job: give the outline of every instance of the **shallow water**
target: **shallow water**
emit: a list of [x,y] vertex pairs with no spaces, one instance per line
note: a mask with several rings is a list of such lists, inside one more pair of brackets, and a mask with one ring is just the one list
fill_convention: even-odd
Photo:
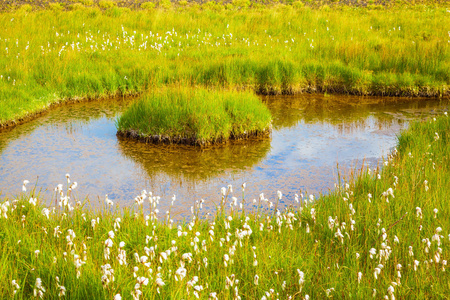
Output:
[[143,188],[161,197],[159,211],[167,210],[173,193],[177,196],[173,213],[181,217],[187,214],[195,200],[205,199],[206,211],[211,211],[220,197],[220,188],[232,183],[235,197],[242,198],[241,183],[247,183],[245,198],[249,201],[262,193],[274,200],[277,190],[283,191],[283,204],[292,203],[295,193],[302,191],[314,194],[325,193],[337,182],[338,165],[342,175],[348,173],[352,167],[361,165],[362,161],[375,168],[396,144],[396,137],[411,121],[448,110],[449,100],[417,99],[404,99],[307,95],[303,96],[263,97],[274,117],[272,138],[238,141],[205,149],[183,146],[157,146],[116,138],[115,118],[134,99],[124,99],[88,102],[61,106],[28,123],[0,132],[0,190],[2,195],[13,197],[20,193],[23,179],[28,180],[50,199],[57,184],[65,182],[65,174],[69,172],[73,180],[78,182],[76,193],[81,200],[89,196],[91,205],[99,207],[105,196],[122,206],[133,206],[134,198]]

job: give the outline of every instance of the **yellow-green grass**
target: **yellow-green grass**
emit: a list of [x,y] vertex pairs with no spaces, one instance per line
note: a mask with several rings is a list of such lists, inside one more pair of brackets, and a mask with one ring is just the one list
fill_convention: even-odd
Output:
[[[1,204],[0,233],[0,263],[0,298],[28,299],[40,291],[45,299],[55,299],[64,287],[66,299],[111,299],[118,294],[124,299],[132,299],[132,294],[142,293],[141,299],[196,299],[196,292],[201,299],[235,299],[239,296],[243,299],[305,299],[307,295],[314,299],[322,299],[328,296],[345,299],[380,298],[416,299],[447,298],[449,286],[450,220],[449,216],[450,158],[449,145],[450,119],[445,115],[416,124],[400,135],[397,150],[384,162],[381,170],[362,169],[357,176],[344,185],[339,184],[336,190],[311,202],[309,195],[297,195],[288,208],[281,208],[277,199],[266,200],[263,194],[258,200],[246,199],[244,187],[224,187],[218,197],[216,214],[212,220],[202,219],[201,200],[194,204],[191,218],[177,224],[169,212],[157,212],[159,201],[178,201],[160,198],[144,191],[128,209],[118,209],[108,199],[100,210],[90,207],[88,202],[76,203],[74,182],[68,183],[66,193],[61,188],[56,193],[56,208],[44,209],[44,201],[33,191],[22,192],[16,199],[3,199]],[[36,287],[38,277],[45,291]],[[242,202],[246,211],[238,209]],[[19,288],[11,283],[14,279]]]
[[343,93],[365,95],[444,96],[449,94],[450,50],[447,21],[449,16],[448,8],[443,5],[416,5],[379,10],[342,6],[331,9],[315,9],[293,5],[276,5],[256,9],[218,10],[201,6],[189,6],[182,8],[131,11],[117,8],[101,9],[94,7],[68,11],[51,10],[31,11],[25,9],[0,13],[0,124],[14,123],[36,112],[47,109],[52,103],[78,98],[106,97],[117,94],[140,93],[154,87],[176,84],[187,86],[199,86],[250,89],[263,94],[311,92]]
[[257,96],[250,92],[220,91],[210,91],[200,88],[195,89],[185,88],[169,88],[161,91],[157,91],[142,97],[129,107],[119,118],[117,122],[118,134],[154,143],[178,143],[194,145],[204,145],[222,142],[232,139],[238,139],[258,135],[265,135],[270,133],[272,120],[270,111]]

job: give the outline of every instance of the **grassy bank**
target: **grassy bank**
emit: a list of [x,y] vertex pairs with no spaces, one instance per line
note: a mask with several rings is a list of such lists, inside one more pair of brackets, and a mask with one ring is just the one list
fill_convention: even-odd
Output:
[[246,138],[250,136],[269,134],[271,130],[271,115],[269,110],[256,95],[250,92],[210,91],[203,89],[170,88],[152,93],[141,98],[129,107],[119,118],[117,122],[118,134],[147,142],[160,143],[200,145],[204,145],[222,142],[232,139]]
[[[449,285],[448,261],[450,245],[448,191],[450,186],[449,117],[442,116],[415,124],[400,136],[397,151],[386,160],[381,171],[363,169],[352,181],[312,204],[308,195],[300,195],[290,208],[277,212],[278,199],[245,199],[245,188],[223,188],[217,202],[217,213],[213,220],[200,219],[201,203],[197,202],[192,209],[192,219],[179,224],[172,223],[170,213],[157,212],[157,203],[162,200],[146,192],[136,198],[131,210],[119,210],[107,199],[101,211],[89,210],[87,205],[74,200],[75,183],[68,182],[69,189],[59,187],[55,193],[56,208],[45,209],[33,191],[23,192],[16,200],[4,199],[1,205],[0,234],[0,278],[3,284],[0,294],[1,298],[27,299],[42,294],[45,299],[52,299],[64,294],[69,299],[121,299],[139,298],[152,299],[207,299],[265,298],[297,299],[334,297],[339,298],[415,298],[419,299],[446,298]],[[241,202],[246,207],[253,205],[252,213],[239,210]]]
[[302,6],[300,2],[292,5],[274,5],[258,7],[217,5],[212,2],[204,5],[169,6],[165,8],[132,10],[118,7],[98,7],[79,4],[76,9],[66,11],[53,8],[33,11],[28,7],[0,14],[0,125],[13,124],[24,118],[47,108],[53,103],[70,99],[106,97],[116,94],[138,93],[157,87],[175,84],[187,86],[198,86],[234,88],[247,88],[263,94],[314,92],[340,93],[364,95],[415,96],[449,96],[450,48],[447,24],[448,8],[442,5],[391,6],[380,9],[345,6],[313,8]]

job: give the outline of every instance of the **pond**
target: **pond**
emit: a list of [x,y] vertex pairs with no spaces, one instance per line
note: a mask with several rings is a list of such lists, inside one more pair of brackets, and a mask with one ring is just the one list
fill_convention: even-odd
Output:
[[206,211],[212,211],[220,199],[220,188],[231,184],[234,188],[234,197],[242,198],[241,184],[246,183],[245,198],[248,202],[264,193],[268,199],[275,199],[278,190],[283,192],[282,206],[293,202],[295,193],[305,192],[318,196],[331,190],[337,181],[338,170],[342,177],[363,163],[373,168],[395,147],[398,133],[408,126],[409,122],[448,110],[450,101],[435,99],[413,99],[312,95],[263,97],[274,117],[272,134],[270,138],[231,142],[227,144],[206,148],[187,146],[158,146],[121,139],[116,136],[115,119],[135,99],[113,99],[79,103],[60,106],[29,122],[13,128],[0,131],[0,191],[2,196],[13,198],[20,194],[23,180],[27,179],[51,205],[54,200],[54,188],[60,183],[66,183],[65,174],[69,173],[73,181],[77,181],[76,195],[81,201],[87,197],[91,206],[102,207],[105,195],[121,207],[133,205],[135,197],[144,189],[161,197],[159,208],[161,213],[168,209],[173,195],[177,197],[172,213],[178,218],[186,216],[195,200],[204,199]]

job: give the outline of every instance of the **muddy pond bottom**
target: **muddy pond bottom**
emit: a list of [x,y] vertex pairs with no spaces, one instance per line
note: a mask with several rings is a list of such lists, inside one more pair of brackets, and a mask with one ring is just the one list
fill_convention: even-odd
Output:
[[169,208],[172,196],[176,194],[176,200],[171,211],[176,220],[190,215],[190,208],[196,200],[205,199],[204,212],[213,212],[221,199],[220,189],[231,184],[234,188],[233,195],[241,201],[243,196],[241,185],[246,182],[245,199],[248,204],[261,193],[274,201],[278,190],[283,192],[281,207],[293,203],[295,193],[305,192],[319,196],[334,188],[339,172],[342,178],[348,175],[352,169],[363,164],[374,167],[395,147],[398,133],[407,127],[410,121],[428,117],[449,110],[449,100],[427,99],[371,98],[363,97],[306,95],[302,96],[268,97],[262,98],[273,114],[273,131],[270,138],[231,142],[227,144],[203,149],[190,146],[156,146],[116,137],[115,118],[135,99],[114,99],[61,106],[30,122],[11,129],[0,131],[0,197],[16,198],[21,192],[22,180],[30,180],[29,188],[35,186],[48,205],[53,205],[55,199],[54,188],[61,183],[66,184],[65,174],[69,173],[78,184],[75,194],[79,200],[89,199],[88,205],[95,208],[104,206],[105,195],[121,207],[133,207],[135,198],[144,189],[161,198],[158,208],[162,217]]

